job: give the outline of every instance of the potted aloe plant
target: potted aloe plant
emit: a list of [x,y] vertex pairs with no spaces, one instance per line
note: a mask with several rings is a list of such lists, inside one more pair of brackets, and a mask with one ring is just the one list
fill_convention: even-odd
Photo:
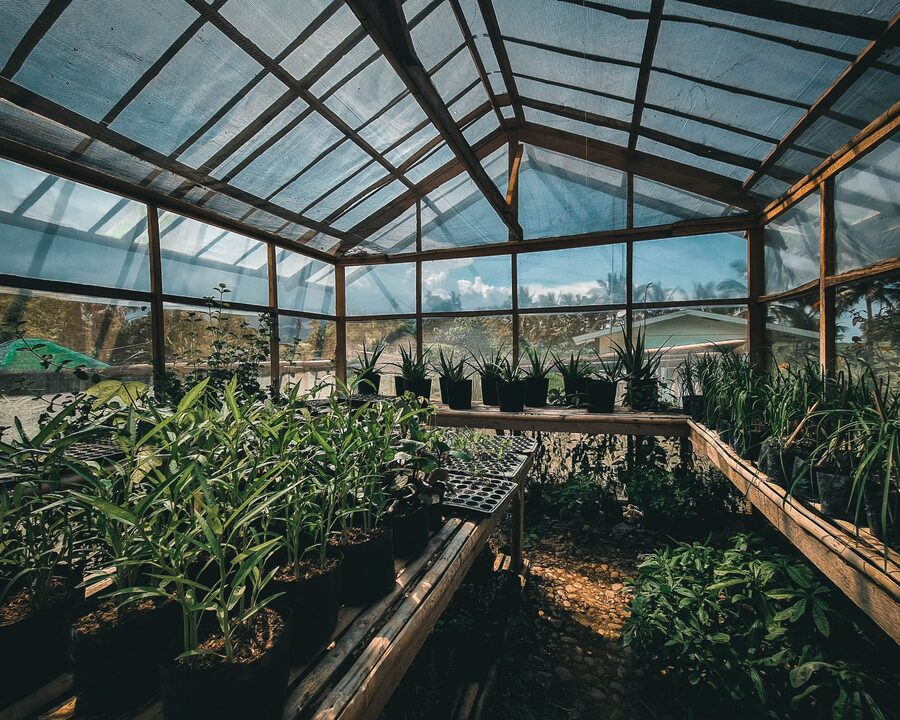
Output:
[[428,376],[429,365],[427,360],[428,350],[424,352],[421,359],[417,358],[416,350],[410,345],[400,348],[401,362],[396,364],[401,374],[396,380],[396,393],[399,397],[407,392],[411,392],[417,397],[422,397],[428,400],[431,395],[431,380]]
[[506,359],[503,363],[499,380],[497,382],[497,393],[499,409],[503,412],[520,412],[524,410],[526,394],[526,384],[521,371],[517,363]]
[[472,367],[480,377],[480,381],[483,404],[489,406],[498,406],[497,384],[501,377],[502,368],[506,358],[506,354],[502,348],[497,348],[496,350],[484,352],[473,352],[471,356]]
[[621,362],[617,356],[612,362],[608,362],[598,354],[595,376],[587,381],[585,387],[585,398],[588,411],[598,413],[610,413],[614,412],[617,387],[621,374]]
[[700,390],[698,371],[698,359],[693,355],[688,355],[676,369],[676,374],[680,388],[683,412],[699,422],[703,409],[703,397]]
[[553,355],[554,365],[563,378],[565,396],[568,403],[574,405],[580,405],[584,402],[586,384],[592,373],[592,369],[589,363],[582,359],[582,350],[570,355],[567,361],[563,361],[558,355]]
[[374,344],[370,350],[364,342],[361,352],[357,356],[357,363],[355,385],[356,392],[360,395],[377,395],[380,389],[381,374],[378,370],[378,362],[386,347],[386,343],[379,341]]
[[452,409],[470,409],[472,397],[472,381],[467,377],[465,359],[455,360],[452,350],[446,353],[443,348],[439,348],[439,357],[438,372],[440,381],[441,401],[446,404]]
[[524,369],[525,387],[525,405],[531,407],[543,407],[547,405],[547,401],[549,389],[549,373],[552,368],[552,363],[548,362],[549,351],[545,351],[542,355],[535,347],[530,347],[525,350],[528,362]]
[[664,350],[664,345],[652,351],[646,348],[646,339],[644,327],[636,327],[630,335],[626,333],[624,342],[620,345],[613,342],[613,348],[621,364],[623,375],[627,382],[624,402],[636,411],[648,411],[656,409],[659,405],[659,380],[657,374]]

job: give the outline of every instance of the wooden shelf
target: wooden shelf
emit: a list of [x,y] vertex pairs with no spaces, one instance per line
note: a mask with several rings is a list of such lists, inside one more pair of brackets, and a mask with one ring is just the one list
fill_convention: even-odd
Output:
[[783,488],[773,483],[751,463],[742,459],[730,446],[719,439],[718,435],[701,424],[689,421],[690,439],[697,453],[704,456],[720,469],[757,509],[851,600],[875,621],[887,634],[900,644],[900,554],[890,550],[885,554],[884,545],[866,530],[858,530],[849,523],[834,520],[819,513],[814,506],[807,505],[790,496]]
[[432,421],[437,425],[447,427],[465,427],[500,430],[518,430],[597,434],[643,435],[679,437],[689,436],[688,416],[682,414],[649,412],[641,413],[620,409],[613,413],[592,413],[580,408],[547,407],[543,408],[529,408],[522,412],[501,412],[498,407],[475,404],[468,410],[452,410],[444,404],[436,403],[436,412]]

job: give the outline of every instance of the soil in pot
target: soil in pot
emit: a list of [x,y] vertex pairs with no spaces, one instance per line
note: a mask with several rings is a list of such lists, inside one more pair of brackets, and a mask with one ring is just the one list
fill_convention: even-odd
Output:
[[428,509],[420,503],[401,502],[387,517],[387,521],[392,530],[393,540],[393,552],[395,557],[411,559],[419,555],[427,543],[429,535],[429,520]]
[[360,395],[368,396],[369,395],[377,395],[380,389],[381,379],[381,374],[379,373],[370,372],[363,376],[361,374],[357,379],[357,388],[356,392]]
[[586,379],[564,379],[564,391],[568,404],[582,404],[586,398],[584,397],[585,391]]
[[794,454],[792,450],[785,449],[774,440],[766,440],[761,444],[758,462],[758,466],[771,482],[785,488],[789,487],[794,465]]
[[331,544],[342,552],[344,556],[342,572],[341,595],[343,604],[357,606],[366,605],[391,591],[396,583],[393,548],[393,534],[390,527],[379,527],[367,532],[359,528],[350,528],[331,540]]
[[3,659],[2,682],[0,682],[0,708],[8,705],[65,672],[68,667],[68,647],[72,619],[83,598],[83,589],[75,589],[73,581],[67,578],[54,578],[47,604],[38,610],[33,609],[28,591],[24,589],[12,591],[0,609],[0,655]]
[[[277,720],[281,718],[290,667],[290,635],[287,618],[269,608],[265,608],[252,619],[248,627],[241,630],[236,638],[235,663],[226,663],[218,655],[206,654],[178,660],[160,665],[163,711],[166,720],[243,720],[250,717],[256,720]],[[201,649],[223,654],[223,637],[214,634],[201,645]]]
[[525,380],[525,405],[529,407],[545,407],[547,403],[549,388],[549,378],[545,377],[530,377]]
[[833,517],[845,519],[850,519],[849,503],[852,486],[852,477],[836,468],[816,468],[816,476],[820,502],[824,513]]
[[456,380],[458,381],[441,379],[446,392],[446,399],[442,400],[452,409],[462,410],[471,408],[472,400],[472,383],[471,379]]
[[272,580],[270,587],[273,593],[284,593],[275,601],[278,609],[289,608],[291,619],[291,658],[295,665],[309,660],[327,641],[337,623],[338,613],[341,603],[341,591],[343,556],[340,551],[329,548],[324,565],[320,565],[318,556],[301,561],[296,569],[289,566],[282,567]]
[[586,400],[589,412],[604,413],[610,413],[614,412],[617,383],[602,380],[589,380],[586,384],[585,388]]
[[497,394],[500,411],[505,412],[520,412],[524,410],[525,402],[525,381],[520,380],[510,382],[504,381],[497,381]]
[[480,381],[483,401],[483,405],[494,406],[498,406],[497,381],[497,377],[481,377]]
[[182,627],[180,608],[176,602],[159,598],[148,598],[120,607],[112,600],[106,600],[90,612],[73,621],[70,648],[78,715],[115,715],[145,702],[160,690],[158,665],[173,659],[180,651]]

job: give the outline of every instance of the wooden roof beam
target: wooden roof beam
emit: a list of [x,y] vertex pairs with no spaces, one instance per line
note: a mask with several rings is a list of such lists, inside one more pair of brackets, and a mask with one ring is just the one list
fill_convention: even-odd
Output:
[[516,122],[523,125],[525,121],[524,114],[514,76],[503,40],[503,36],[500,30],[492,0],[477,0],[493,50],[497,59],[501,74],[508,93],[511,104],[515,113]]
[[799,119],[787,134],[783,137],[762,162],[760,166],[744,183],[744,189],[750,189],[764,175],[770,172],[776,162],[818,119],[827,114],[837,101],[878,59],[885,51],[896,46],[900,37],[900,15],[896,15],[886,27],[883,33],[866,47],[855,61],[849,65],[821,96]]
[[403,13],[400,0],[381,1],[375,0],[347,0],[350,6],[363,26],[369,33],[460,162],[482,194],[514,236],[521,238],[522,230],[502,195],[484,169],[447,108],[415,51]]
[[640,67],[636,86],[628,144],[629,151],[635,150],[639,135],[642,117],[655,51],[660,29],[664,0],[652,0],[650,13]]
[[528,123],[520,132],[520,141],[542,147],[598,164],[627,172],[633,172],[642,177],[659,182],[753,212],[758,210],[757,202],[749,196],[736,180],[641,151],[629,151],[621,146],[539,125]]
[[502,125],[504,121],[497,98],[489,81],[485,67],[459,0],[450,0],[450,4],[473,61],[475,65],[481,82],[490,100],[493,110]]

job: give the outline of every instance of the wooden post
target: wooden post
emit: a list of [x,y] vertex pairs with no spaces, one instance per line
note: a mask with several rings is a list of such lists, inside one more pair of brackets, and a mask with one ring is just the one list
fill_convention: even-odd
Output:
[[[422,311],[423,313],[422,300],[423,291],[422,282],[422,263],[421,259],[417,259],[415,264],[416,278],[415,276],[416,287],[415,310],[416,317],[415,321],[416,327],[416,346],[417,358],[421,361],[424,351],[424,333]],[[421,232],[422,227],[421,204],[421,200],[416,200],[416,249],[420,252],[422,247]]]
[[270,337],[270,382],[272,394],[277,396],[280,391],[280,327],[278,311],[277,268],[275,246],[270,243],[267,246],[267,262],[269,303],[272,322],[272,331]]
[[[510,255],[511,271],[511,317],[512,353],[513,363],[518,364],[520,357],[520,337],[521,327],[519,311],[518,294],[517,256],[515,249],[519,239],[510,232],[509,241],[514,246]],[[518,132],[511,129],[509,136],[508,159],[508,186],[506,200],[512,211],[514,219],[518,222],[518,178],[524,147],[518,143]]]
[[511,511],[511,564],[510,568],[512,572],[517,573],[521,571],[523,564],[524,526],[524,478],[520,478],[518,486],[512,498]]
[[748,302],[748,351],[751,362],[763,371],[767,369],[768,358],[766,334],[766,305],[758,300],[765,293],[765,269],[764,228],[760,226],[750,229],[747,234]]
[[336,326],[335,371],[336,377],[343,382],[347,382],[347,359],[346,326],[345,281],[345,267],[339,264],[335,269]]
[[828,177],[820,186],[820,257],[819,300],[820,320],[819,357],[821,366],[826,373],[833,374],[835,367],[835,287],[827,285],[827,278],[834,273],[835,263],[834,230],[834,177]]
[[[634,246],[633,241],[629,240],[626,243],[626,308],[624,332],[624,340],[629,343],[632,335],[633,317],[633,264]],[[626,195],[627,229],[633,229],[634,217],[634,203],[633,199],[634,177],[632,172],[627,172],[626,177]]]
[[147,205],[149,252],[151,298],[151,343],[154,383],[163,383],[166,371],[165,364],[165,344],[164,315],[160,242],[158,210],[155,205]]

